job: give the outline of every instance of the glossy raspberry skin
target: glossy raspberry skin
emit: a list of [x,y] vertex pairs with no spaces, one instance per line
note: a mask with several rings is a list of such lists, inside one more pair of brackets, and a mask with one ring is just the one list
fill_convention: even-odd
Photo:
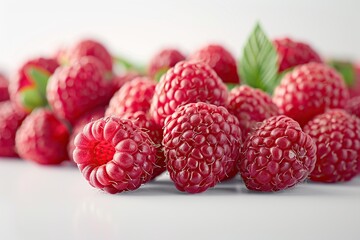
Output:
[[83,57],[78,61],[69,66],[60,67],[50,78],[47,88],[47,95],[48,101],[52,109],[60,118],[65,119],[73,123],[81,116],[88,111],[98,106],[101,106],[107,103],[111,97],[112,86],[111,81],[105,79],[105,72],[102,64],[96,59],[92,57]]
[[269,192],[283,190],[292,187],[298,183],[304,181],[314,168],[316,159],[316,147],[314,142],[309,135],[303,132],[298,123],[290,118],[283,115],[272,117],[262,122],[248,137],[244,143],[241,154],[242,158],[239,163],[240,173],[244,181],[247,188],[251,190]]
[[217,75],[216,72],[207,65],[199,62],[179,62],[172,68],[168,70],[166,74],[163,75],[156,87],[154,96],[151,103],[150,113],[156,123],[163,127],[165,118],[173,113],[177,107],[184,104],[200,102],[204,102],[216,105],[226,106],[227,97],[227,88]]
[[343,108],[350,97],[342,77],[333,69],[326,65],[319,63],[310,63],[295,68],[293,71],[285,75],[279,86],[276,87],[274,92],[273,99],[274,103],[278,106],[280,113],[286,115],[295,120],[302,126],[315,116],[322,113],[329,108]]
[[7,79],[0,73],[0,102],[4,101],[9,100],[9,95],[8,86],[9,84]]
[[150,139],[155,143],[156,153],[156,161],[154,166],[154,170],[152,176],[152,180],[158,176],[166,170],[165,158],[162,146],[163,132],[162,128],[154,122],[152,118],[146,113],[142,111],[131,113],[133,112],[125,112],[121,114],[117,114],[116,117],[133,121],[134,124],[149,135]]
[[19,127],[26,116],[26,113],[17,109],[12,102],[8,101],[0,102],[0,156],[9,157],[17,157],[18,155],[15,148],[15,138],[16,132]]
[[72,131],[67,148],[68,154],[71,161],[74,161],[73,156],[73,152],[75,148],[74,142],[75,138],[82,130],[85,125],[90,122],[93,121],[97,120],[103,117],[104,117],[106,107],[104,106],[100,106],[86,113],[82,116],[74,123]]
[[224,107],[220,107],[210,104],[200,102],[187,104],[180,107],[171,115],[167,117],[164,128],[163,137],[164,154],[166,158],[167,166],[171,178],[177,189],[190,193],[198,193],[206,191],[209,188],[214,186],[233,170],[239,157],[241,145],[241,131],[239,127],[237,118],[229,113]]
[[203,62],[207,64],[212,68],[213,68],[220,78],[226,83],[232,83],[239,84],[240,82],[239,76],[237,70],[237,66],[236,61],[230,52],[220,45],[210,44],[198,50],[189,57],[190,60],[199,61]]
[[40,164],[49,165],[59,164],[68,158],[66,149],[69,139],[69,131],[66,125],[56,118],[54,114],[49,109],[43,108],[39,108],[34,110],[31,114],[26,117],[16,134],[16,146],[19,156],[24,159]]
[[177,63],[181,61],[185,60],[185,56],[180,52],[176,49],[168,48],[169,49],[164,49],[157,53],[153,56],[149,63],[148,70],[148,75],[152,78],[154,78],[159,71],[166,70],[173,67]]
[[248,86],[243,85],[232,89],[229,95],[229,102],[227,108],[231,114],[235,115],[238,118],[240,127],[242,132],[242,136],[243,142],[250,132],[255,128],[257,123],[261,122],[264,120],[273,116],[279,115],[279,111],[277,107],[273,102],[271,97],[267,94],[258,89],[254,89]]
[[77,61],[81,58],[87,56],[91,56],[97,58],[104,66],[107,71],[112,71],[113,64],[112,57],[107,49],[99,42],[95,40],[90,39],[86,39],[79,42],[71,49],[70,50],[68,54],[70,64],[75,61]]
[[91,122],[84,127],[81,133],[79,133],[75,139],[75,144],[74,159],[83,175],[89,182],[91,186],[113,194],[120,192],[134,190],[138,188],[144,183],[148,182],[151,178],[155,161],[156,150],[149,136],[138,127],[131,121],[122,119],[115,117],[105,117],[98,120]]
[[344,111],[339,109],[334,109],[316,117],[312,120],[304,127],[304,131],[310,135],[316,143],[317,149],[317,159],[314,171],[310,175],[310,180],[315,181],[331,183],[350,180],[357,174],[360,167],[360,120],[354,116],[350,115]]
[[111,99],[106,114],[107,116],[112,115],[117,115],[122,114],[126,112],[131,112],[142,111],[146,112],[149,110],[151,101],[155,91],[156,82],[147,77],[139,77],[137,78],[125,83],[114,95]]
[[322,61],[319,55],[312,47],[307,44],[302,42],[298,42],[288,38],[283,38],[279,39],[274,39],[273,43],[278,53],[279,59],[279,72],[289,69],[296,66],[308,63],[313,62],[321,63]]

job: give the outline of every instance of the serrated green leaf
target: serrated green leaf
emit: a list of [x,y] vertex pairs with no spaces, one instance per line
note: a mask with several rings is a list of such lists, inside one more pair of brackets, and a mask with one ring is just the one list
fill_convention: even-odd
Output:
[[275,87],[279,84],[278,73],[278,57],[276,49],[261,28],[259,24],[257,24],[254,29],[245,45],[243,52],[243,55],[239,63],[239,73],[243,82],[248,85],[255,88],[259,88],[271,94]]
[[46,89],[49,77],[50,77],[50,74],[46,71],[39,69],[35,67],[30,67],[27,69],[27,73],[28,75],[35,84],[35,87],[41,96],[41,97],[45,98],[46,96]]
[[342,75],[347,86],[350,87],[354,86],[355,83],[356,73],[354,66],[351,62],[341,61],[336,60],[332,60],[327,63],[334,68]]
[[34,88],[24,88],[26,89],[22,89],[20,93],[22,105],[26,110],[31,111],[37,107],[42,106],[46,106],[47,102],[39,92]]

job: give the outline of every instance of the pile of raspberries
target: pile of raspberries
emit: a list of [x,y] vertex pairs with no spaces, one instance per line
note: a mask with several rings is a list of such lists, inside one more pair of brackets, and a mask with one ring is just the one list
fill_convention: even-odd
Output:
[[287,38],[272,41],[279,57],[279,73],[285,73],[272,95],[243,84],[238,73],[238,64],[232,54],[221,45],[206,45],[187,56],[176,49],[163,49],[154,55],[143,70],[133,67],[116,68],[115,58],[103,44],[95,40],[87,39],[59,51],[50,57],[39,57],[28,60],[13,73],[9,82],[4,75],[0,75],[0,157],[19,158],[41,165],[57,165],[70,162],[77,166],[84,177],[92,186],[112,194],[135,190],[167,171],[177,190],[189,193],[200,193],[220,183],[240,175],[247,188],[254,191],[277,191],[290,188],[306,180],[328,183],[348,181],[360,174],[360,66],[354,66],[356,77],[354,84],[347,85],[341,74],[327,64],[310,45]]

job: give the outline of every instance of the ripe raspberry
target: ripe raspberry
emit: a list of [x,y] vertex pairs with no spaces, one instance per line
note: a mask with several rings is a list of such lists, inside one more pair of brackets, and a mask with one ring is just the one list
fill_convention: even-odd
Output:
[[142,76],[138,73],[134,71],[130,71],[125,73],[124,73],[120,75],[115,75],[112,80],[113,86],[113,93],[115,93],[117,91],[126,83],[137,78]]
[[68,158],[66,148],[69,138],[69,131],[65,124],[58,120],[50,110],[45,108],[37,108],[30,115],[26,117],[16,134],[16,148],[21,158],[40,164],[48,165],[59,164]]
[[0,102],[4,101],[9,100],[8,84],[9,84],[7,79],[0,73]]
[[131,112],[142,111],[147,112],[150,107],[150,102],[154,94],[156,82],[147,77],[139,77],[124,84],[124,86],[119,89],[110,100],[109,106],[106,112],[106,116],[113,115],[118,115],[127,112]]
[[288,116],[299,122],[301,126],[307,123],[313,117],[324,112],[328,108],[344,108],[349,96],[348,91],[341,76],[333,69],[323,64],[317,63],[310,63],[295,68],[293,71],[285,75],[279,86],[277,86],[274,92],[273,99],[274,103],[279,107],[280,113]]
[[170,49],[164,49],[159,52],[153,56],[153,57],[150,61],[148,68],[148,74],[151,78],[155,78],[158,73],[162,71],[167,71],[168,69],[173,67],[177,63],[181,61],[185,60],[185,56],[181,53],[178,50],[169,48]]
[[154,170],[152,176],[152,180],[158,176],[166,170],[166,166],[165,159],[161,143],[163,138],[163,132],[162,128],[158,125],[151,119],[149,115],[142,111],[131,113],[133,112],[124,112],[115,116],[124,119],[132,120],[134,124],[149,135],[150,139],[155,143],[156,150],[156,161],[154,166]]
[[82,130],[85,125],[90,122],[93,121],[97,120],[103,117],[104,117],[105,111],[105,106],[100,106],[86,113],[82,116],[74,123],[72,131],[67,148],[68,153],[70,160],[74,161],[73,156],[73,152],[75,148],[74,142],[75,138]]
[[360,64],[356,64],[358,65],[354,65],[355,75],[354,84],[348,88],[349,90],[350,97],[360,96]]
[[18,156],[15,149],[15,135],[18,128],[21,124],[26,115],[26,113],[17,109],[12,102],[8,101],[3,101],[5,102],[0,102],[0,156],[9,157],[16,157]]
[[229,95],[229,102],[227,108],[231,114],[235,115],[238,118],[240,127],[242,132],[242,136],[243,142],[248,135],[255,127],[257,123],[262,121],[273,116],[279,115],[279,111],[277,107],[273,102],[270,96],[260,90],[252,88],[244,85],[239,87],[232,89]]
[[155,161],[156,150],[149,136],[129,120],[126,120],[115,117],[105,117],[87,124],[75,139],[75,144],[74,159],[82,173],[92,186],[113,194],[119,192],[133,190],[137,189],[144,183],[148,182],[151,178]]
[[48,101],[51,107],[58,116],[67,120],[73,123],[83,114],[98,106],[106,104],[111,97],[112,83],[104,78],[105,72],[101,63],[96,59],[92,57],[83,57],[78,61],[69,66],[60,67],[51,77],[47,88],[47,95]]
[[273,42],[278,53],[279,59],[279,72],[289,69],[296,66],[312,62],[316,62],[321,63],[322,61],[320,57],[317,52],[306,43],[298,42],[288,38],[283,38],[281,39],[275,39]]
[[13,102],[21,109],[27,112],[31,112],[35,108],[41,106],[45,106],[47,102],[46,99],[46,86],[49,78],[59,66],[57,62],[53,59],[47,58],[36,58],[27,62],[21,66],[16,75],[14,79],[10,81],[9,88],[10,97]]
[[112,71],[112,66],[113,64],[112,57],[108,51],[101,43],[94,40],[86,39],[88,40],[83,40],[79,42],[71,49],[70,49],[68,54],[70,64],[74,62],[74,61],[78,61],[81,57],[89,56],[97,58],[104,66],[107,71]]
[[360,118],[360,96],[350,98],[346,105],[345,110],[349,113],[356,116],[356,117]]
[[304,127],[304,131],[310,135],[316,143],[317,149],[317,159],[314,170],[310,175],[310,179],[313,181],[326,182],[330,183],[342,181],[348,181],[356,175],[360,166],[360,120],[354,116],[350,115],[344,111],[339,109],[333,109],[335,110],[330,110],[321,115],[317,116]]
[[168,70],[166,74],[163,75],[160,81],[156,86],[154,96],[151,103],[150,114],[158,125],[163,126],[166,117],[172,114],[178,106],[185,104],[199,102],[204,102],[216,105],[225,105],[227,100],[227,88],[214,71],[206,64],[198,62],[179,62],[172,68]]
[[316,147],[314,142],[309,135],[303,132],[298,123],[290,118],[283,115],[272,117],[264,121],[249,135],[244,144],[242,150],[242,158],[239,164],[240,173],[244,181],[247,188],[251,190],[262,191],[277,191],[289,188],[305,180],[310,173],[314,169],[316,158]]
[[167,117],[165,122],[163,143],[167,166],[171,178],[174,182],[177,189],[190,193],[199,193],[204,191],[213,186],[226,177],[226,175],[232,171],[239,156],[241,145],[241,131],[238,125],[238,121],[235,116],[231,115],[224,107],[220,107],[210,104],[200,102],[198,103],[191,103],[177,108],[173,114]]
[[236,61],[229,51],[228,51],[223,47],[219,45],[212,45],[208,45],[200,49],[194,53],[189,57],[190,60],[201,61],[207,64],[212,68],[213,68],[220,78],[226,83],[231,83],[240,84],[239,74],[238,76]]

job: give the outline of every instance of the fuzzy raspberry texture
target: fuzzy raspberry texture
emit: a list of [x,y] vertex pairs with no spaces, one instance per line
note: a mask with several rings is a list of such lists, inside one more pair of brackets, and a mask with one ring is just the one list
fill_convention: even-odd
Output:
[[122,114],[126,112],[133,112],[142,111],[146,112],[149,110],[151,101],[155,91],[156,82],[151,79],[147,77],[137,77],[137,78],[125,83],[114,95],[111,99],[106,114],[107,116],[112,115],[117,115]]
[[155,143],[156,151],[156,161],[154,166],[154,170],[152,176],[152,180],[158,176],[166,170],[166,166],[165,159],[162,147],[163,131],[161,127],[155,123],[151,117],[147,113],[142,111],[136,112],[125,112],[121,114],[117,114],[116,116],[122,119],[126,119],[130,120],[143,131],[147,133],[152,141]]
[[59,164],[68,158],[66,148],[69,138],[69,131],[66,125],[56,118],[54,114],[49,109],[43,108],[39,108],[34,110],[31,114],[26,117],[16,134],[16,148],[20,157],[33,162],[44,165],[50,165]]
[[310,135],[315,142],[317,147],[317,159],[314,171],[310,175],[310,179],[314,181],[331,183],[351,180],[358,173],[360,166],[360,120],[354,116],[350,115],[344,111],[339,109],[334,109],[328,111],[325,113],[316,117],[312,120],[304,127],[304,131]]
[[360,96],[357,96],[350,99],[349,100],[346,105],[345,110],[349,113],[356,116],[356,117],[360,118]]
[[319,55],[312,47],[305,43],[292,40],[288,38],[282,38],[280,39],[274,39],[273,43],[278,53],[279,59],[279,72],[289,69],[296,66],[308,63],[313,62],[321,63],[322,61]]
[[153,56],[149,63],[148,70],[148,75],[152,78],[156,77],[156,73],[157,74],[161,71],[165,71],[173,67],[177,63],[181,61],[185,60],[185,56],[180,52],[176,49],[168,48],[169,49],[164,49],[157,53]]
[[150,113],[157,125],[163,126],[166,117],[172,114],[178,106],[190,103],[204,102],[220,106],[225,106],[226,104],[228,95],[226,86],[218,76],[214,70],[210,68],[207,64],[199,62],[180,62],[172,68],[168,70],[166,74],[163,75],[160,81],[156,86],[154,96],[151,103]]
[[104,106],[100,106],[86,113],[82,116],[74,123],[72,131],[67,148],[68,154],[71,161],[74,161],[73,156],[73,152],[75,148],[74,142],[75,138],[82,130],[85,125],[90,122],[93,121],[97,120],[103,117],[104,117],[106,107]]
[[239,157],[242,142],[241,139],[241,131],[239,127],[237,118],[229,113],[225,108],[205,103],[200,102],[198,103],[192,103],[179,107],[172,115],[168,116],[165,123],[163,135],[163,143],[167,166],[171,178],[178,190],[190,193],[198,193],[203,192],[212,187],[225,178],[234,168]]
[[15,138],[16,132],[23,120],[26,116],[26,113],[17,109],[12,102],[8,101],[0,102],[0,156],[7,157],[17,157],[18,155],[15,148]]
[[264,92],[258,89],[254,89],[248,86],[243,85],[232,89],[229,95],[229,102],[227,108],[231,114],[235,115],[238,118],[240,127],[242,132],[242,136],[243,142],[250,132],[255,128],[257,123],[261,122],[264,120],[273,116],[279,115],[279,111],[277,107],[273,102],[270,96]]
[[240,84],[240,79],[237,70],[237,66],[236,61],[232,54],[222,46],[214,44],[210,44],[198,50],[189,57],[190,60],[203,62],[207,64],[212,68],[213,68],[220,78],[226,83],[231,83]]
[[242,158],[239,163],[240,173],[244,181],[247,188],[251,190],[269,192],[283,190],[292,187],[298,183],[304,181],[314,168],[316,159],[316,147],[314,142],[308,134],[304,133],[298,123],[290,118],[283,115],[272,117],[262,122],[262,124],[256,128],[254,132],[249,135],[244,144],[242,150]]
[[47,88],[47,96],[49,104],[54,111],[60,118],[65,119],[73,123],[81,116],[85,113],[99,106],[101,106],[107,103],[111,97],[112,89],[112,83],[105,78],[105,72],[102,64],[96,58],[90,57],[83,57],[79,61],[71,63],[72,65],[60,67],[50,78]]
[[131,121],[122,119],[115,117],[105,117],[87,124],[75,139],[75,144],[74,159],[83,175],[90,184],[92,186],[112,194],[137,189],[144,183],[148,182],[152,177],[156,154],[156,150],[153,143],[147,134],[138,127]]
[[5,78],[5,76],[0,73],[0,102],[4,101],[9,100],[9,95],[8,86],[9,84],[7,78]]
[[298,122],[302,126],[315,116],[324,112],[329,108],[344,108],[349,98],[349,94],[342,77],[333,69],[325,64],[317,63],[310,63],[295,68],[293,71],[285,75],[279,86],[276,87],[273,96],[273,101],[278,106],[280,113],[290,117]]
[[71,63],[75,61],[77,61],[81,58],[87,56],[91,56],[98,59],[104,66],[107,72],[108,71],[112,71],[113,66],[113,62],[111,54],[109,52],[104,45],[99,42],[95,40],[90,39],[86,39],[77,43],[73,48],[69,49],[68,56],[69,60],[67,60]]

